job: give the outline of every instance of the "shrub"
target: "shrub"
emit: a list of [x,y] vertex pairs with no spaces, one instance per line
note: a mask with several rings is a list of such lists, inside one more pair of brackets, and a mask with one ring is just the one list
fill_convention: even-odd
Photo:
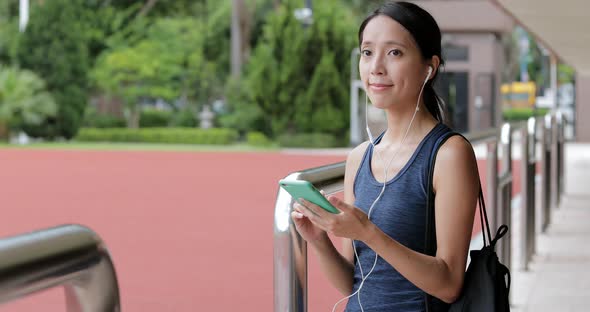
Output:
[[268,146],[272,144],[271,140],[262,133],[255,131],[251,131],[253,132],[248,132],[246,138],[248,144],[254,146]]
[[122,128],[126,126],[126,122],[124,118],[110,115],[101,114],[95,113],[97,114],[89,114],[84,117],[83,123],[84,127],[97,128]]
[[198,126],[198,122],[193,114],[194,113],[187,109],[185,109],[177,112],[173,113],[171,117],[170,116],[169,126],[174,127],[194,127]]
[[277,139],[281,147],[293,147],[316,148],[321,148],[336,147],[340,145],[339,141],[334,135],[322,133],[304,133],[300,134],[286,134],[280,135]]
[[531,117],[536,116],[541,116],[546,114],[550,110],[547,108],[512,108],[503,110],[503,117],[505,121],[511,121],[526,120]]
[[172,113],[171,111],[152,109],[144,109],[141,111],[139,124],[140,128],[164,127],[168,126],[172,117]]
[[237,139],[238,135],[236,131],[232,129],[221,128],[207,129],[185,128],[141,128],[137,129],[127,128],[106,128],[102,129],[94,128],[81,128],[75,140],[90,142],[127,142],[150,143],[199,144],[221,145],[234,143]]

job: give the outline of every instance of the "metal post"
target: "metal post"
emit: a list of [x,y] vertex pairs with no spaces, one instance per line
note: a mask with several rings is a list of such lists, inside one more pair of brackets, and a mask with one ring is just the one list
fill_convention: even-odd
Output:
[[512,136],[511,128],[510,124],[505,124],[502,126],[500,140],[502,165],[501,176],[498,182],[499,187],[497,191],[500,192],[497,209],[499,217],[498,218],[499,224],[505,224],[510,228],[505,238],[499,241],[496,250],[498,254],[500,261],[510,269],[511,267],[511,242],[512,238],[511,209],[512,187],[512,158],[511,154]]
[[244,8],[244,4],[243,0],[232,0],[231,30],[231,37],[230,41],[231,45],[231,58],[230,56],[231,73],[232,77],[239,78],[241,74],[242,62],[242,53],[241,49],[242,45],[242,27],[240,21],[240,11]]
[[557,128],[556,126],[557,134],[557,154],[558,158],[557,165],[557,204],[560,206],[563,192],[564,178],[563,180],[564,174],[564,137],[565,119],[561,111],[557,111],[556,118]]
[[500,214],[498,209],[496,208],[498,204],[498,144],[497,140],[495,140],[487,143],[487,159],[486,163],[487,169],[487,206],[493,209],[491,212],[488,212],[489,221],[491,230],[493,231],[499,227],[500,223]]
[[550,209],[551,205],[551,143],[551,115],[547,114],[543,119],[541,126],[541,139],[540,139],[542,146],[541,150],[542,164],[542,172],[541,195],[542,203],[541,201],[542,213],[542,222],[541,231],[545,232],[551,220],[551,213]]
[[24,32],[28,23],[29,17],[29,0],[20,0],[19,3],[19,28],[20,32]]
[[528,164],[530,156],[529,141],[530,137],[529,136],[528,127],[524,127],[522,130],[521,141],[521,154],[520,169],[521,175],[521,199],[520,216],[519,220],[520,224],[520,231],[519,235],[520,245],[520,261],[519,265],[522,270],[528,270],[529,248],[530,250],[529,241],[530,243],[529,234],[530,205],[529,188],[529,184],[531,184]]
[[[307,248],[306,243],[296,231],[290,217],[293,198],[286,191],[279,189],[275,208],[274,241],[274,311],[307,312]],[[289,179],[298,179],[298,174],[292,174],[287,177]]]
[[[275,206],[274,225],[274,312],[308,312],[307,281],[307,248],[306,243],[301,236],[297,233],[290,216],[294,199],[285,191],[279,188]],[[296,180],[305,180],[314,184],[318,189],[323,190],[329,195],[343,190],[345,166],[345,162],[332,164],[289,174],[285,179]]]
[[535,196],[535,176],[536,172],[535,168],[536,164],[535,150],[535,138],[536,120],[533,116],[528,119],[526,130],[526,135],[528,138],[527,142],[524,148],[528,149],[527,158],[522,158],[523,166],[526,166],[526,178],[527,182],[523,188],[523,192],[526,192],[527,203],[526,209],[527,209],[526,219],[527,247],[527,267],[536,251],[535,245],[536,243],[535,231],[536,225]]
[[559,160],[559,147],[557,126],[556,116],[552,114],[551,121],[551,125],[550,129],[551,137],[551,151],[550,149],[551,157],[551,181],[550,179],[551,206],[553,209],[558,208],[559,203],[558,194],[558,181],[559,177],[558,176],[559,172],[558,168]]
[[64,286],[66,308],[67,312],[120,312],[120,304],[119,289],[116,274],[112,260],[104,243],[97,234],[88,228],[78,225],[66,225],[0,239],[0,304],[20,298],[57,286]]

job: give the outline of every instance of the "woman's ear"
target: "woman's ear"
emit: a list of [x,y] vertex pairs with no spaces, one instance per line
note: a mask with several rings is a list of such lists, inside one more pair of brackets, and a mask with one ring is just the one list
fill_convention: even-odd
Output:
[[429,79],[431,79],[437,74],[440,64],[440,59],[437,55],[433,56],[428,64],[431,68],[432,66],[432,72],[429,77]]

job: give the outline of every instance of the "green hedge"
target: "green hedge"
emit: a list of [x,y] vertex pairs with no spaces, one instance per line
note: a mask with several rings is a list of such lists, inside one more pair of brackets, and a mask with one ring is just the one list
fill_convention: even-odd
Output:
[[90,114],[85,117],[83,123],[84,127],[97,128],[119,128],[126,127],[126,122],[124,118],[117,117],[109,115],[99,114]]
[[197,127],[199,124],[194,115],[191,111],[187,110],[181,110],[177,112],[176,112],[171,116],[169,124],[170,127]]
[[512,108],[503,110],[503,117],[505,121],[509,121],[526,120],[531,117],[536,116],[541,116],[547,114],[550,110],[547,108],[536,108],[538,109],[530,108]]
[[304,133],[300,134],[286,134],[280,135],[277,139],[281,147],[293,147],[316,148],[326,148],[337,147],[341,145],[341,142],[334,135],[322,133]]
[[262,133],[257,131],[247,132],[246,139],[248,145],[254,146],[258,146],[263,147],[272,145],[272,141]]
[[94,142],[129,142],[152,143],[200,144],[219,145],[235,143],[238,137],[238,133],[232,129],[217,128],[211,129],[183,128],[141,128],[137,129],[123,128],[106,128],[102,129],[94,128],[81,128],[76,138],[77,141]]
[[167,127],[171,121],[173,113],[171,111],[152,109],[143,109],[140,114],[140,119],[139,124],[140,128],[163,127]]

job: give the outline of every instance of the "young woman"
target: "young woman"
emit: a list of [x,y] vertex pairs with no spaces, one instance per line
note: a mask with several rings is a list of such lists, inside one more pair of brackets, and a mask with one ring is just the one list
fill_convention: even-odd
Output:
[[[427,177],[430,155],[437,139],[450,130],[443,122],[442,104],[432,87],[443,61],[441,55],[441,35],[439,27],[431,15],[416,5],[405,2],[391,2],[382,6],[366,18],[359,28],[360,75],[371,104],[385,111],[387,118],[387,130],[377,138],[360,144],[347,157],[343,200],[330,196],[330,201],[341,213],[332,214],[313,204],[305,201],[294,206],[292,217],[298,231],[318,257],[321,268],[333,285],[345,296],[349,296],[346,312],[367,311],[391,312],[396,311],[427,311],[426,293],[433,298],[428,305],[428,311],[447,311],[447,304],[455,300],[461,292],[479,187],[479,180],[475,157],[471,145],[459,136],[450,137],[438,150],[432,183],[435,194],[436,255],[425,255],[425,220],[428,186]],[[337,250],[327,234],[344,238],[342,253]]]

